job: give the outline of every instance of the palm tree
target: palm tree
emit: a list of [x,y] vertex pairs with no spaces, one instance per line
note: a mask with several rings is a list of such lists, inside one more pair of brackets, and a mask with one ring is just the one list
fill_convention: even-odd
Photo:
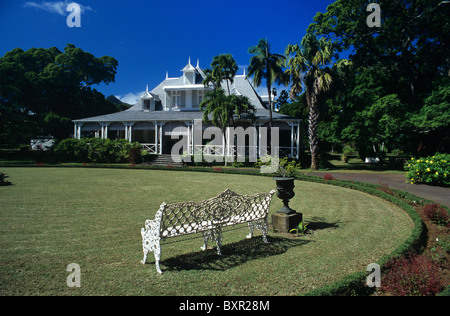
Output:
[[[234,78],[238,68],[237,64],[231,54],[222,54],[214,57],[211,65],[211,69],[204,70],[205,76],[203,83],[207,88],[211,83],[214,90],[206,92],[205,97],[200,106],[203,111],[203,121],[208,123],[210,114],[212,124],[220,128],[224,136],[225,144],[229,144],[230,140],[227,139],[226,129],[234,124],[236,119],[241,119],[242,115],[247,115],[253,118],[254,108],[247,97],[240,95],[232,95],[229,84],[234,82]],[[222,85],[223,80],[227,82],[228,95],[226,95]],[[228,163],[225,158],[225,165]]]
[[[225,144],[229,145],[231,140],[227,139],[227,135],[226,131],[227,127],[234,125],[235,121],[240,120],[244,114],[252,117],[254,109],[249,100],[246,96],[238,95],[225,95],[225,91],[221,88],[206,92],[204,100],[201,102],[200,106],[203,111],[203,122],[209,122],[209,115],[211,115],[211,122],[220,128],[224,136]],[[225,165],[227,165],[227,159],[225,159]]]
[[257,45],[249,48],[248,52],[253,55],[250,60],[250,64],[248,70],[247,78],[253,76],[253,84],[257,87],[259,87],[264,79],[266,82],[269,100],[269,122],[271,128],[272,126],[272,115],[273,107],[271,94],[273,84],[284,84],[286,80],[285,79],[283,68],[285,66],[286,58],[285,56],[278,54],[272,54],[270,50],[270,45],[267,39],[260,39]]
[[222,81],[226,80],[228,91],[229,96],[230,94],[230,88],[229,84],[234,82],[234,78],[238,69],[237,63],[233,58],[231,54],[223,54],[214,57],[211,65],[211,69],[206,69],[204,72],[206,76],[204,80],[203,79],[203,84],[206,86],[212,82],[214,89],[220,88]]
[[319,119],[319,109],[318,98],[322,92],[329,90],[333,82],[334,73],[332,67],[338,68],[347,64],[347,60],[341,60],[333,66],[332,60],[333,54],[333,50],[332,43],[322,38],[319,40],[312,34],[308,34],[301,40],[301,46],[297,45],[288,45],[285,54],[293,56],[288,60],[288,68],[285,73],[290,77],[291,83],[290,95],[292,100],[302,92],[305,87],[305,94],[309,110],[308,128],[311,154],[311,169],[317,170],[318,166],[318,143],[317,134]]

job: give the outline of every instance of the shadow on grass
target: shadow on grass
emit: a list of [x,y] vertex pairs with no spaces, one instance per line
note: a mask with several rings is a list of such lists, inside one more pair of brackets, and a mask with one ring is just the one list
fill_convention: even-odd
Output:
[[330,223],[324,221],[324,218],[320,217],[312,217],[309,221],[307,221],[308,227],[307,225],[308,229],[309,229],[314,231],[328,229],[335,229],[340,227],[339,222]]
[[301,246],[312,241],[304,240],[288,238],[268,236],[268,245],[262,241],[262,237],[256,237],[251,239],[247,239],[234,243],[222,245],[221,249],[223,256],[217,255],[215,248],[204,251],[191,253],[161,260],[161,264],[165,267],[165,271],[189,270],[207,270],[224,271],[228,269],[242,264],[249,261],[268,257],[278,255],[285,253],[288,249]]

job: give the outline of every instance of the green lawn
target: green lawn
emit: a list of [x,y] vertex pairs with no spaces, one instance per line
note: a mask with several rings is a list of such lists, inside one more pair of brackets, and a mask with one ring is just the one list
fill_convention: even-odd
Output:
[[[244,194],[269,191],[275,187],[273,179],[266,177],[177,171],[65,168],[1,168],[8,174],[13,185],[0,188],[0,295],[296,295],[338,280],[351,273],[365,271],[367,265],[394,251],[411,233],[413,223],[403,210],[383,200],[361,192],[328,185],[297,181],[291,207],[304,214],[304,219],[314,230],[314,234],[288,239],[270,231],[268,245],[262,243],[259,232],[252,241],[245,238],[248,230],[244,227],[224,233],[223,250],[224,257],[218,257],[213,249],[201,252],[202,239],[198,238],[162,245],[162,276],[156,273],[152,252],[145,266],[139,262],[143,258],[140,231],[145,220],[153,217],[162,202],[170,203],[210,198],[228,188]],[[65,282],[69,274],[65,269],[72,262],[81,266],[81,288],[69,288]],[[281,206],[281,202],[275,195],[270,212],[276,212]]]

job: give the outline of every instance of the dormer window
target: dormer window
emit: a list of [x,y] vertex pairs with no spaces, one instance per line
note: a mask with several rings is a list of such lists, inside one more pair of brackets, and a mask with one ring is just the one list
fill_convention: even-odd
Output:
[[197,70],[192,66],[190,62],[190,57],[188,63],[182,70],[184,79],[184,84],[186,85],[191,84],[195,84],[195,74]]
[[144,111],[150,111],[150,100],[144,100]]

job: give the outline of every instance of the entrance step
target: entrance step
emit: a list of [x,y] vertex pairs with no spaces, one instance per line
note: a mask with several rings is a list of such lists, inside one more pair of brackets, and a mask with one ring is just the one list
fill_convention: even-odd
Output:
[[[181,160],[181,156],[176,156],[172,157],[172,155],[168,154],[164,154],[160,155],[156,155],[154,159],[148,163],[151,165],[156,166],[169,166],[167,165],[174,166],[183,166],[183,162]],[[173,158],[175,158],[179,161],[174,161]]]

